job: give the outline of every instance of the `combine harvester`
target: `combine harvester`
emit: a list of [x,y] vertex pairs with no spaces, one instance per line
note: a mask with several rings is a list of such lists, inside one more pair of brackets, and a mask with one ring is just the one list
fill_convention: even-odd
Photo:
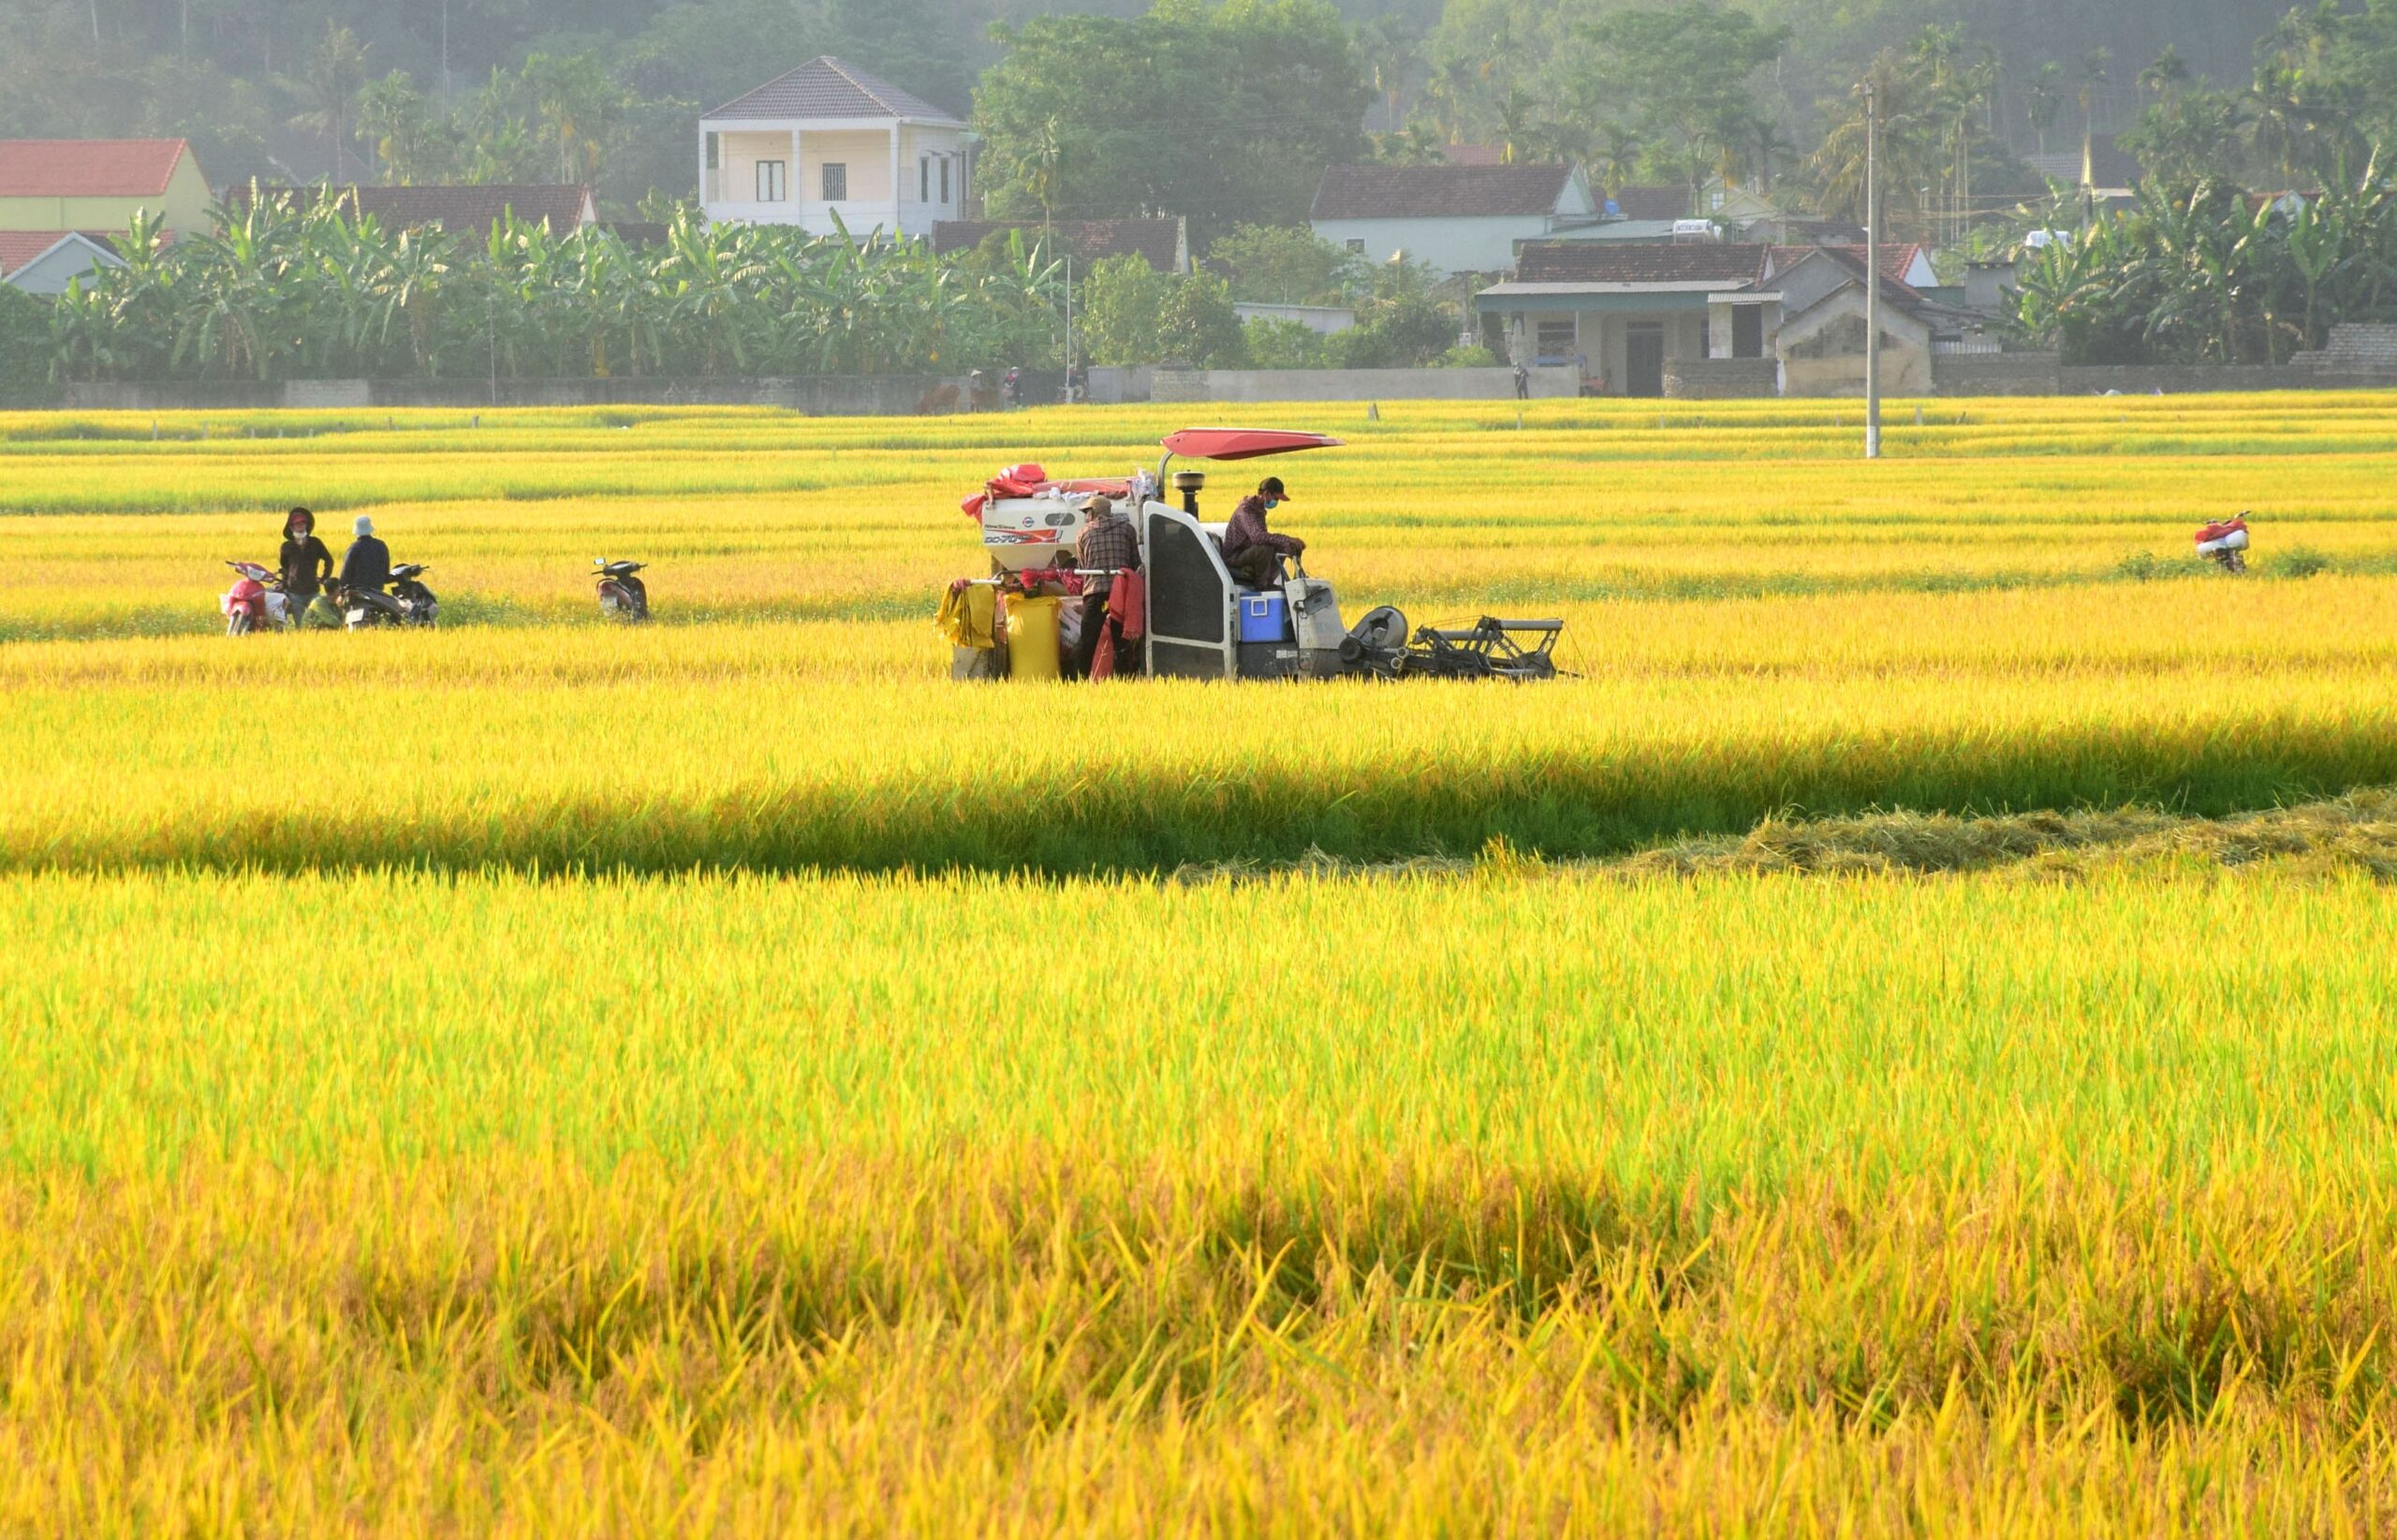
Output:
[[[1302,562],[1271,589],[1243,588],[1224,561],[1221,522],[1202,522],[1198,505],[1207,473],[1195,467],[1173,470],[1174,460],[1233,462],[1342,446],[1336,437],[1282,430],[1191,428],[1166,436],[1158,470],[1114,478],[1053,479],[1037,463],[1009,467],[961,506],[979,522],[993,572],[960,585],[993,587],[1007,617],[1003,629],[1035,667],[1016,668],[1018,675],[1054,677],[1059,582],[1067,571],[1084,579],[1099,575],[1075,565],[1089,506],[1103,495],[1130,517],[1141,552],[1144,598],[1142,635],[1146,672],[1155,676],[1222,680],[1474,678],[1524,681],[1556,678],[1554,653],[1562,620],[1506,620],[1484,616],[1466,628],[1409,630],[1403,613],[1383,606],[1346,627],[1331,583],[1305,575]],[[961,661],[960,676],[999,674],[1001,667],[973,667]],[[1161,499],[1169,486],[1180,506]]]

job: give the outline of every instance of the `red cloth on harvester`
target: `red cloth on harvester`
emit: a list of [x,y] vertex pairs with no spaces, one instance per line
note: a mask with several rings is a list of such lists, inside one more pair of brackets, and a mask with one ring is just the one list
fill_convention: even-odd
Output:
[[1069,567],[1052,568],[1026,569],[1017,574],[1018,580],[1027,594],[1033,594],[1044,587],[1056,587],[1067,595],[1078,595],[1083,592],[1084,580],[1078,572]]
[[1139,641],[1145,638],[1145,580],[1139,569],[1125,568],[1116,572],[1108,600],[1109,615],[1120,623],[1124,638],[1128,641]]
[[1145,635],[1145,583],[1140,572],[1128,566],[1116,571],[1106,602],[1106,612],[1102,622],[1108,632],[1094,656],[1089,677],[1094,682],[1112,678],[1116,671],[1115,655],[1118,645],[1140,640]]

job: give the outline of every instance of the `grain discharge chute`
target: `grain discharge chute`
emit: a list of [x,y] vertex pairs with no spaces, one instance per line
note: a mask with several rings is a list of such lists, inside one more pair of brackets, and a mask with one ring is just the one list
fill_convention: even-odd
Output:
[[[1553,654],[1563,622],[1481,617],[1467,627],[1409,629],[1404,614],[1382,606],[1347,626],[1331,583],[1275,563],[1275,577],[1260,586],[1246,584],[1225,560],[1223,522],[1205,522],[1200,508],[1208,474],[1193,462],[1236,462],[1341,447],[1340,440],[1314,433],[1244,428],[1190,428],[1167,435],[1158,467],[1120,477],[1053,478],[1037,463],[1010,466],[961,506],[980,526],[991,574],[954,582],[942,618],[958,648],[957,677],[1054,677],[1061,646],[1053,631],[1060,603],[1103,574],[1078,565],[1090,512],[1100,498],[1125,514],[1136,535],[1141,566],[1122,634],[1138,639],[1139,664],[1153,676],[1223,680],[1471,678],[1537,680],[1557,677]],[[1111,594],[1108,603],[1120,614],[1126,606]]]

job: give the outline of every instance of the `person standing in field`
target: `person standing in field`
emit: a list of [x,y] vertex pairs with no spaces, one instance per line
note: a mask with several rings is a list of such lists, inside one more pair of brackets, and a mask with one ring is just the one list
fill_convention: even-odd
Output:
[[291,622],[296,624],[321,592],[334,566],[329,549],[315,534],[315,516],[306,506],[294,506],[287,517],[279,556],[279,569]]
[[1238,503],[1222,542],[1225,561],[1234,576],[1252,588],[1265,588],[1280,581],[1282,558],[1302,556],[1306,542],[1296,537],[1273,533],[1267,526],[1267,515],[1281,503],[1291,500],[1281,478],[1270,476],[1259,484],[1257,492]]
[[380,592],[390,582],[390,560],[387,545],[374,535],[374,527],[370,516],[359,515],[354,522],[354,540],[345,552],[338,583],[343,589],[363,589]]
[[1513,366],[1513,381],[1516,399],[1520,401],[1528,400],[1529,373],[1527,367],[1519,359]]
[[1112,502],[1102,495],[1090,501],[1079,547],[1077,566],[1098,575],[1087,577],[1081,598],[1081,629],[1075,653],[1077,676],[1089,679],[1094,659],[1107,634],[1107,604],[1117,571],[1140,568],[1140,563],[1136,535],[1129,521],[1115,511]]

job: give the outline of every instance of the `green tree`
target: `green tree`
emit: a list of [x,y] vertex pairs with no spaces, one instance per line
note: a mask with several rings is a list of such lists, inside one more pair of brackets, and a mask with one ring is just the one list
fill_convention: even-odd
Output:
[[1169,277],[1167,293],[1156,318],[1157,345],[1164,359],[1188,362],[1201,368],[1238,368],[1247,363],[1246,335],[1237,315],[1228,284],[1214,274],[1199,272]]
[[2239,95],[2198,86],[2172,91],[2143,108],[2138,125],[2117,137],[2118,147],[2137,159],[2146,176],[2170,187],[2187,190],[2205,181],[2228,181],[2238,177],[2245,162],[2243,101]]
[[454,174],[461,149],[454,123],[445,115],[436,113],[404,71],[393,71],[363,87],[356,106],[357,137],[369,147],[384,185],[403,185],[443,183]]
[[2026,118],[2034,133],[2037,152],[2043,156],[2047,152],[2047,135],[2060,113],[2065,97],[2062,65],[2052,60],[2040,65],[2026,93]]
[[1335,338],[1327,337],[1298,320],[1257,317],[1244,322],[1246,351],[1250,367],[1273,370],[1333,367]]
[[1194,0],[1159,0],[1141,18],[1048,15],[994,33],[1007,51],[976,92],[975,120],[983,135],[981,188],[993,214],[1102,218],[1146,213],[1187,214],[1201,240],[1242,222],[1299,224],[1326,164],[1362,157],[1366,146],[1360,126],[1372,95],[1337,11],[1325,0],[1228,0],[1212,8]]
[[1081,344],[1094,362],[1104,364],[1154,363],[1163,358],[1158,333],[1158,318],[1169,289],[1169,280],[1135,253],[1101,259],[1079,281]]
[[1355,256],[1301,227],[1244,225],[1219,238],[1207,252],[1210,262],[1228,275],[1235,297],[1243,301],[1286,303],[1338,304],[1365,285],[1362,264]]
[[1714,9],[1695,1],[1670,9],[1623,9],[1607,12],[1586,27],[1587,36],[1596,48],[1594,91],[1606,101],[1633,103],[1638,137],[1675,160],[1674,168],[1694,188],[1716,171],[1735,181],[1754,170],[1753,153],[1758,142],[1754,77],[1780,54],[1789,36],[1786,28],[1762,26],[1746,11]]
[[557,180],[563,183],[590,183],[598,180],[606,135],[628,107],[627,95],[596,51],[564,55],[535,53],[527,58],[521,74],[535,109],[538,124],[554,154]]
[[1422,292],[1368,301],[1358,309],[1358,326],[1331,338],[1345,368],[1388,368],[1417,367],[1431,362],[1457,345],[1460,328],[1457,314]]
[[37,404],[48,397],[52,349],[50,307],[11,285],[0,284],[0,405],[25,406]]

